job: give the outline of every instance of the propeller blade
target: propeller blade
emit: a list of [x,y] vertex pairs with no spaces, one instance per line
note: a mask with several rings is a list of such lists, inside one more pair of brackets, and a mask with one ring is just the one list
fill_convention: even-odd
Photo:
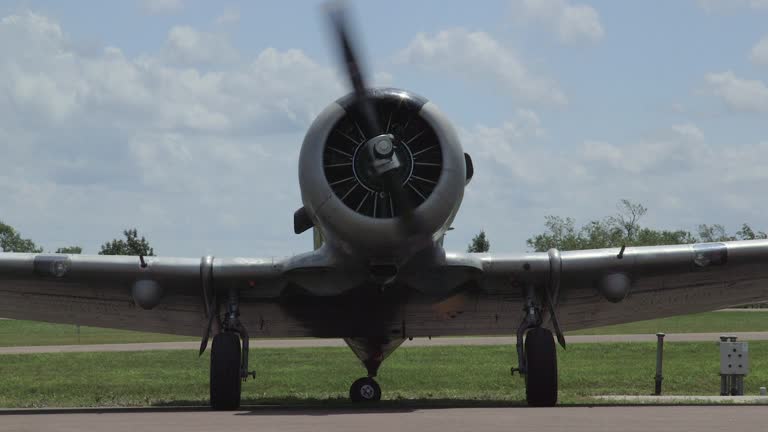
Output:
[[382,184],[384,188],[389,194],[399,212],[402,219],[402,225],[407,234],[412,234],[418,232],[421,226],[415,215],[413,206],[403,186],[397,169],[393,169],[386,172],[381,175]]
[[327,5],[328,14],[330,22],[338,40],[339,53],[343,62],[349,82],[354,92],[357,104],[363,124],[361,128],[368,139],[372,138],[381,134],[381,128],[373,105],[368,98],[366,80],[363,72],[350,35],[350,27],[345,8],[342,2],[333,2]]

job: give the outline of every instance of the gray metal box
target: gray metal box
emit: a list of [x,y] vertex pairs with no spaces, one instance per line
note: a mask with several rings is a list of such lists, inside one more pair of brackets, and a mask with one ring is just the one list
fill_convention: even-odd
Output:
[[747,375],[749,372],[749,361],[748,342],[720,342],[720,374],[741,375]]

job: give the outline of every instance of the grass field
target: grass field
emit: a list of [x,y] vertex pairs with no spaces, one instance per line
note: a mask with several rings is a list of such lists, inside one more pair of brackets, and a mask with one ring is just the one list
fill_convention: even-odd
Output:
[[199,338],[188,337],[173,335],[138,332],[94,327],[80,326],[79,331],[75,325],[56,324],[40,322],[19,320],[0,320],[0,346],[64,345],[88,344],[125,343],[158,342],[193,340],[199,340]]
[[[76,326],[17,320],[0,320],[0,346],[53,345],[156,342],[196,340],[198,338],[109,329],[81,326],[78,335]],[[757,331],[768,331],[768,312],[710,312],[705,313],[618,325],[572,332],[568,334],[649,334],[661,331],[669,333],[722,332]]]
[[644,321],[577,331],[568,334],[592,335],[601,334],[654,334],[658,332],[673,333],[706,333],[729,332],[751,332],[768,331],[768,312],[722,311],[679,316],[661,319]]
[[[199,358],[195,351],[154,351],[156,352],[0,355],[0,407],[192,405],[206,405],[208,398],[208,355]],[[509,376],[514,357],[514,346],[455,346],[398,349],[383,365],[378,379],[382,386],[386,403],[411,405],[507,405],[523,403],[524,391],[522,378]],[[318,404],[346,404],[349,383],[365,374],[354,355],[347,348],[303,348],[299,349],[254,349],[251,356],[258,378],[243,385],[243,403]],[[655,343],[635,343],[631,344],[578,344],[559,351],[561,403],[596,403],[587,396],[603,394],[650,394],[653,389],[655,360]],[[719,394],[718,348],[716,343],[669,343],[665,348],[664,394]],[[757,394],[759,386],[768,384],[768,342],[750,342],[752,373],[746,380],[747,394]]]

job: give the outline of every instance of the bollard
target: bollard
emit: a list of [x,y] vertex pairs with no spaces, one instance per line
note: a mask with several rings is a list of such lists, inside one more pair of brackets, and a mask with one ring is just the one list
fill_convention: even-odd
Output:
[[662,390],[663,370],[663,340],[666,334],[662,333],[657,333],[657,352],[656,365],[655,388],[655,395],[661,395]]

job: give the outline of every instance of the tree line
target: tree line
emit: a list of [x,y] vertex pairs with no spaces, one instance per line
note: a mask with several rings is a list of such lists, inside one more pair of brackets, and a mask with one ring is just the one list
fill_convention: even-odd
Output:
[[[761,239],[768,238],[766,232],[753,229],[749,224],[745,223],[733,235],[729,234],[723,225],[717,224],[710,225],[704,224],[698,226],[696,231],[657,229],[642,226],[639,221],[649,211],[645,206],[624,199],[619,201],[616,214],[599,219],[592,220],[577,228],[574,218],[550,215],[545,217],[545,230],[527,239],[526,244],[535,251],[543,252],[553,248],[569,250],[594,249],[627,246],[644,246]],[[132,255],[155,256],[154,250],[144,236],[139,236],[136,228],[123,229],[123,238],[110,240],[102,245],[98,254],[103,255]],[[0,251],[11,252],[43,253],[43,248],[30,239],[24,237],[12,227],[0,221]],[[468,244],[467,252],[477,253],[488,252],[490,248],[490,240],[483,229]],[[54,253],[73,254],[80,254],[83,250],[81,246],[74,246],[57,248]]]
[[[594,249],[627,246],[646,246],[761,239],[768,238],[766,232],[756,230],[746,223],[733,235],[729,234],[723,225],[717,224],[710,225],[704,224],[698,226],[696,232],[680,230],[654,229],[640,225],[640,220],[649,210],[644,206],[625,199],[618,202],[616,215],[593,220],[579,227],[573,218],[551,215],[545,217],[545,231],[526,239],[527,246],[537,252],[543,252],[553,248],[561,250],[573,250]],[[484,231],[481,230],[468,245],[467,252],[487,252],[490,248],[490,244]]]
[[[137,230],[134,228],[123,230],[124,239],[114,239],[103,244],[98,253],[100,255],[131,255],[154,256],[154,250],[144,236],[139,237]],[[21,234],[14,228],[0,221],[0,250],[6,252],[42,253],[44,249],[29,238],[23,238]],[[81,254],[83,250],[81,246],[69,246],[65,247],[57,248],[54,253],[67,254]]]

